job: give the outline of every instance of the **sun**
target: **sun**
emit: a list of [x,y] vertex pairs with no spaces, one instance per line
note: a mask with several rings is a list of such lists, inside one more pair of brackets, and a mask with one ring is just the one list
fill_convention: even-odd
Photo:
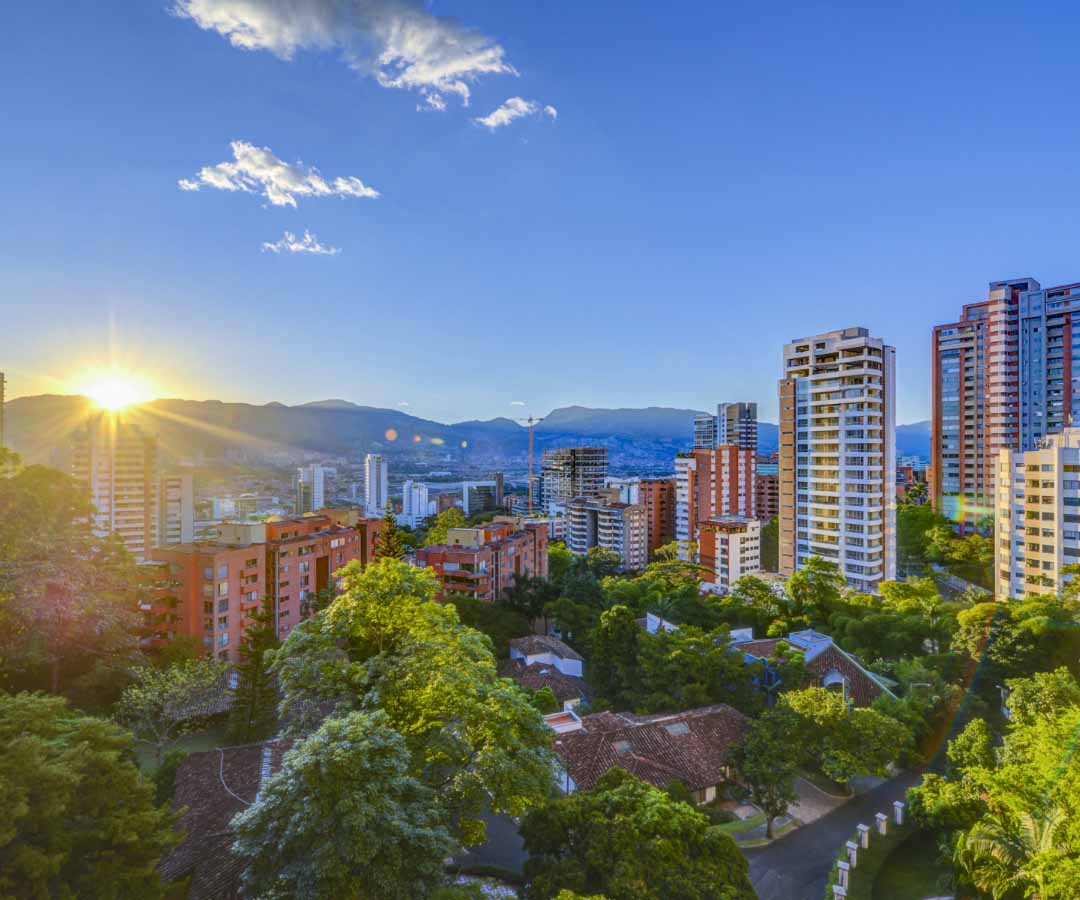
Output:
[[142,379],[129,373],[113,370],[91,373],[79,381],[78,392],[90,398],[98,408],[108,411],[119,411],[129,406],[145,402],[151,398],[150,392]]

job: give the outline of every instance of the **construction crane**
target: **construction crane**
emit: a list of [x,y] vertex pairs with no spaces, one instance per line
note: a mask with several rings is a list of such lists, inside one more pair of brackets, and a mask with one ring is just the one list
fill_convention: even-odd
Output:
[[531,415],[527,418],[518,418],[514,420],[528,425],[529,431],[528,474],[527,494],[528,498],[528,513],[530,517],[533,512],[533,459],[534,437],[534,426],[543,421],[543,417],[535,417]]

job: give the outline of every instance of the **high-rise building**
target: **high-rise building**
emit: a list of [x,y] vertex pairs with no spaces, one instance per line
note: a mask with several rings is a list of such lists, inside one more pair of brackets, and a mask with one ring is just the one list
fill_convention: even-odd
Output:
[[1044,437],[1037,449],[1025,451],[1003,449],[999,454],[997,476],[995,572],[995,592],[998,600],[1020,599],[1026,596],[1058,592],[1072,576],[1063,574],[1063,566],[1080,563],[1080,427],[1066,427],[1062,432]]
[[780,415],[779,566],[781,575],[790,575],[814,555],[834,561],[851,587],[873,593],[882,581],[896,578],[895,489],[895,349],[858,326],[805,337],[786,344],[783,351],[784,376],[779,383]]
[[425,519],[434,514],[434,504],[429,499],[428,485],[407,479],[403,484],[402,505],[402,512],[399,518],[399,523],[414,528]]
[[495,480],[488,480],[484,481],[468,481],[462,483],[462,513],[467,517],[486,512],[491,512],[501,508],[502,504],[502,487],[500,482]]
[[164,546],[192,542],[195,536],[194,521],[194,496],[193,473],[176,471],[162,474],[159,480],[157,545]]
[[101,414],[93,417],[73,436],[71,470],[74,479],[88,486],[95,511],[93,522],[95,532],[102,536],[115,533],[138,562],[145,561],[157,541],[158,517],[158,446],[156,438],[147,435],[136,425],[123,422],[119,415]]
[[319,510],[325,506],[325,482],[326,470],[322,466],[311,464],[297,469],[294,485],[295,489],[295,498],[294,512],[298,515]]
[[388,478],[388,463],[381,454],[368,453],[365,458],[365,508],[367,516],[376,517],[385,515],[387,505],[389,497]]
[[720,593],[727,593],[743,576],[760,574],[760,523],[757,519],[740,516],[727,516],[703,521],[699,529],[698,548],[698,560],[700,565],[711,573],[711,582]]
[[967,526],[993,512],[998,457],[1001,450],[1033,450],[1044,436],[1060,432],[1076,420],[1080,407],[1080,283],[1044,288],[1032,277],[990,283],[987,300],[963,306],[960,321],[934,327],[932,342],[932,430],[928,485],[932,502],[960,526]]
[[733,445],[745,450],[757,451],[757,403],[718,403],[716,416],[701,414],[694,417],[694,449],[712,449],[720,446]]
[[664,478],[647,477],[607,478],[607,488],[618,490],[618,500],[624,503],[644,506],[646,515],[647,551],[650,560],[657,549],[675,540],[675,477]]
[[779,516],[779,473],[763,473],[760,468],[755,476],[755,500],[756,516],[759,521],[767,523]]
[[575,554],[583,555],[596,546],[618,555],[623,570],[632,571],[643,569],[648,561],[647,526],[645,507],[639,504],[628,504],[617,501],[615,488],[607,496],[579,497],[567,504],[568,533],[567,546]]
[[542,466],[542,480],[543,504],[546,511],[551,512],[553,506],[563,506],[575,498],[596,496],[604,488],[607,475],[607,452],[606,448],[586,447],[545,449]]
[[756,452],[730,445],[707,449],[696,449],[675,459],[675,538],[678,542],[681,559],[693,559],[697,550],[699,525],[706,520],[733,515],[752,517],[755,513],[755,478]]

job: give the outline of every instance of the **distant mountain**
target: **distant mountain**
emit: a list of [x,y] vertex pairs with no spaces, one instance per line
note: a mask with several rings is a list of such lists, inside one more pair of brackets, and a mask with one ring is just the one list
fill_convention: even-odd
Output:
[[931,436],[931,424],[929,420],[903,425],[896,426],[896,443],[898,456],[914,455],[928,460],[930,456]]
[[[241,455],[252,461],[269,460],[281,463],[313,454],[356,457],[373,450],[403,460],[415,459],[483,466],[524,465],[527,459],[528,428],[509,417],[446,424],[420,418],[397,410],[365,406],[334,398],[293,406],[271,403],[260,406],[216,401],[159,400],[128,410],[124,417],[158,436],[163,450],[171,458],[209,459]],[[675,454],[690,448],[695,410],[659,407],[610,409],[573,406],[552,410],[534,429],[537,456],[546,448],[586,443],[608,448],[611,466],[618,471],[670,471]],[[47,395],[15,399],[5,406],[8,441],[28,460],[63,463],[69,436],[93,412],[92,403],[83,397]],[[897,428],[898,453],[928,455],[929,422]],[[778,447],[777,425],[763,421],[759,425],[759,452],[770,453]]]

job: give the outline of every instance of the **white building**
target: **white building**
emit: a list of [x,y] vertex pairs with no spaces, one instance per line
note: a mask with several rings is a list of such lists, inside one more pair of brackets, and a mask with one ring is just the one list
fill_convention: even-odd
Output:
[[1062,433],[1046,436],[1037,449],[1024,452],[1007,449],[1000,451],[997,476],[995,575],[995,593],[999,600],[1018,599],[1031,595],[1058,592],[1072,577],[1061,572],[1064,566],[1080,563],[1080,427],[1067,427]]
[[119,415],[101,414],[91,419],[73,436],[71,472],[74,479],[88,486],[95,512],[93,522],[95,531],[100,537],[115,532],[138,562],[144,561],[157,543],[159,486],[158,475],[158,446],[156,438],[147,435],[136,425],[123,423]]
[[369,517],[375,518],[384,516],[389,498],[388,483],[388,464],[382,455],[369,453],[365,458],[365,514]]
[[579,498],[567,504],[567,545],[571,552],[581,555],[587,554],[592,547],[599,547],[617,554],[624,570],[633,571],[644,569],[647,563],[647,532],[646,511],[643,505],[621,503],[603,496],[591,498]]
[[738,516],[727,516],[702,522],[699,529],[699,563],[712,573],[711,584],[713,592],[726,593],[745,575],[758,575],[761,569],[760,556],[760,521],[755,518]]
[[402,512],[398,519],[399,524],[414,528],[425,519],[434,514],[435,502],[429,499],[428,485],[410,480],[406,480],[403,485],[402,504]]
[[789,575],[814,555],[836,562],[851,588],[874,593],[882,581],[896,578],[895,483],[895,349],[863,328],[855,327],[802,338],[784,345],[782,378],[779,383],[780,415],[780,469],[779,480],[780,574]]
[[606,487],[618,491],[618,501],[629,504],[638,504],[640,501],[640,487],[641,481],[640,477],[608,477],[606,480]]
[[166,546],[175,544],[190,543],[195,540],[194,513],[194,495],[193,474],[189,472],[172,472],[161,475],[159,482],[158,513],[159,517],[157,540],[157,546]]
[[295,501],[294,512],[298,515],[319,510],[325,508],[325,486],[326,470],[322,466],[311,464],[297,469],[295,481]]

